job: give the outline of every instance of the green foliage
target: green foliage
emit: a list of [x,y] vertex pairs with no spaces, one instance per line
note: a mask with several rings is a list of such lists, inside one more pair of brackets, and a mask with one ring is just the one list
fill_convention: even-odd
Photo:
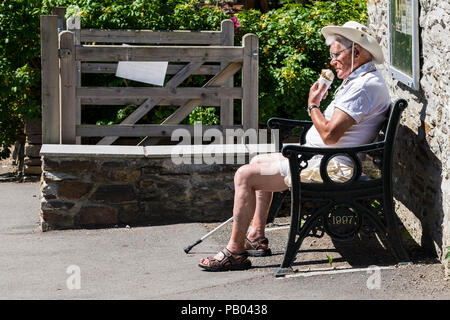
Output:
[[371,204],[372,207],[376,209],[378,209],[381,205],[381,204],[378,200],[374,200]]
[[194,124],[197,122],[201,122],[202,124],[206,124],[211,125],[220,124],[220,120],[218,114],[217,116],[216,109],[213,107],[204,108],[200,107],[197,107],[189,116],[189,124]]
[[[43,6],[45,11],[50,12],[50,8],[60,6],[68,8],[72,6],[78,7],[81,18],[81,25],[85,28],[122,29],[174,30],[188,29],[191,30],[205,30],[220,29],[220,23],[227,15],[218,9],[201,6],[199,1],[195,0],[101,0],[94,1],[90,0],[43,0]],[[75,12],[67,10],[68,16]]]
[[[68,15],[79,12],[83,28],[171,30],[220,30],[221,20],[231,17],[213,6],[201,6],[198,0],[39,0],[0,0],[0,158],[9,156],[9,146],[13,144],[17,137],[17,133],[24,120],[40,116],[40,62],[39,15],[50,14],[51,8],[59,6],[69,8]],[[365,0],[342,0],[338,1],[314,2],[310,5],[290,4],[264,14],[256,10],[241,11],[236,16],[240,25],[235,36],[235,44],[240,45],[243,34],[251,32],[258,35],[260,50],[260,72],[259,87],[260,123],[264,125],[269,117],[277,116],[301,119],[307,117],[306,106],[309,88],[318,77],[321,69],[328,66],[328,50],[320,33],[322,27],[329,24],[341,24],[349,20],[364,22],[367,18]],[[97,110],[89,109],[90,118],[84,122],[106,124],[119,122],[137,107],[127,106],[123,108],[104,108]],[[218,108],[198,108],[185,122],[190,123],[201,120],[205,124],[218,122]],[[83,85],[130,85],[110,75],[90,75],[83,79]],[[167,107],[157,107],[143,121],[158,123],[172,112],[175,108]],[[205,83],[205,77],[192,76],[185,85],[194,86]],[[335,81],[331,90],[337,87],[339,81]],[[325,104],[333,98],[329,95]],[[236,80],[240,86],[239,75]]]
[[0,1],[0,8],[0,158],[7,158],[10,153],[9,148],[15,141],[22,125],[22,121],[36,117],[40,115],[40,59],[39,30],[40,0],[16,0],[14,1]]
[[[322,68],[329,68],[329,51],[321,33],[321,28],[329,24],[340,25],[349,20],[353,20],[363,23],[367,20],[366,1],[362,0],[343,0],[326,2],[314,1],[311,5],[293,4],[288,4],[281,8],[264,14],[254,10],[242,11],[236,15],[240,24],[239,36],[249,32],[257,34],[259,38],[259,68],[260,72],[259,93],[260,123],[264,125],[270,117],[275,116],[302,119],[307,117],[306,106],[310,87],[318,78]],[[322,105],[327,105],[333,98],[331,93]],[[331,87],[330,92],[337,88],[339,81],[335,81]]]
[[445,258],[445,259],[450,261],[450,246],[448,246],[446,247],[447,251]]
[[328,262],[330,266],[331,268],[333,263],[333,258],[331,256],[327,255],[326,256],[328,260]]

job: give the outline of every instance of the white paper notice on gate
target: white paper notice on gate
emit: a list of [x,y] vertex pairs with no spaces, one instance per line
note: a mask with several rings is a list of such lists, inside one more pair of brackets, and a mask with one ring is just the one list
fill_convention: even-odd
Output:
[[123,61],[119,61],[116,72],[116,76],[119,77],[135,81],[156,85],[163,86],[167,70],[168,62],[139,62]]

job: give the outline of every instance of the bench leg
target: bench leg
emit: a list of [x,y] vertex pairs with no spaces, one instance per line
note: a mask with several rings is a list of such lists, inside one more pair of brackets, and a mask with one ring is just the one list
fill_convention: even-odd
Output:
[[297,233],[299,229],[300,219],[299,212],[300,214],[300,198],[298,193],[294,195],[291,193],[292,198],[291,201],[291,215],[290,228],[285,252],[283,260],[279,268],[276,270],[275,275],[277,277],[284,276],[288,274],[293,272],[291,266],[292,264],[298,249],[300,247],[301,243],[295,241]]
[[[281,277],[289,274],[294,273],[294,271],[291,266],[294,260],[298,250],[303,240],[302,238],[300,241],[295,242],[295,236],[298,229],[298,224],[291,220],[291,227],[289,233],[289,237],[284,255],[283,260],[280,266],[276,269],[275,274],[276,277]],[[293,237],[290,236],[293,235]]]
[[[295,204],[295,199],[291,211],[291,222],[289,234],[285,252],[282,263],[275,273],[275,277],[279,277],[294,273],[294,271],[291,267],[295,259],[296,255],[304,240],[310,233],[310,231],[318,227],[323,227],[323,216],[331,209],[331,205],[325,205],[317,210],[308,217],[302,227],[299,213],[300,211],[300,206]],[[297,234],[298,238],[296,239]]]

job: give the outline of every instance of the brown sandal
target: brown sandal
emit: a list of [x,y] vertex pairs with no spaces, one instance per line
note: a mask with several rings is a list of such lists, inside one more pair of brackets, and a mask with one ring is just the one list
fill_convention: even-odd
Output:
[[245,252],[241,254],[237,254],[230,252],[227,248],[223,248],[217,255],[213,257],[208,257],[209,262],[209,266],[200,263],[198,266],[208,271],[218,271],[241,270],[245,270],[251,268],[251,262],[248,258],[248,254]]
[[252,241],[247,238],[246,239],[245,243],[245,247],[249,256],[256,257],[270,256],[272,253],[270,248],[268,248],[268,243],[269,243],[267,238],[263,237],[264,238],[257,239],[253,241]]

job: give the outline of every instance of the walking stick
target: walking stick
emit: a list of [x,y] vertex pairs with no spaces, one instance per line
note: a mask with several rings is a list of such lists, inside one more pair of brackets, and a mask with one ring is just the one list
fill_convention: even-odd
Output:
[[194,243],[184,248],[185,253],[187,254],[192,248],[200,243],[205,239],[218,230],[233,220],[233,217],[230,218],[221,224],[211,231],[209,232],[199,239]]

